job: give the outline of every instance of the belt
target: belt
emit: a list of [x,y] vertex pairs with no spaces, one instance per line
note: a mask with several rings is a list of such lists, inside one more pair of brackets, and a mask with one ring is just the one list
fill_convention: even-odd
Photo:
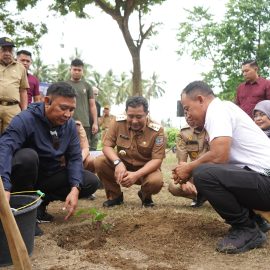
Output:
[[6,101],[0,100],[0,105],[7,106],[9,106],[19,104],[19,102],[17,101]]

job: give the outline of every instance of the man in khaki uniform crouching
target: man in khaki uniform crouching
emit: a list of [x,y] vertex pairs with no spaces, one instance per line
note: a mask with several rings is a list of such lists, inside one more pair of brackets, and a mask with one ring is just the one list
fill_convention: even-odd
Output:
[[[206,130],[202,127],[194,127],[194,123],[186,119],[188,125],[181,129],[178,138],[177,145],[176,156],[178,160],[178,163],[183,162],[187,162],[188,160],[193,161],[200,157],[202,155],[209,151],[208,136]],[[193,200],[191,204],[192,207],[200,207],[205,201],[204,197],[198,195],[195,185],[193,183],[192,178],[184,184],[176,184],[172,181],[169,185],[168,189],[170,193],[174,196],[179,196],[189,198]]]
[[[103,207],[112,207],[123,203],[123,194],[121,191],[121,186],[128,188],[135,184],[141,185],[141,190],[137,193],[144,207],[150,207],[154,206],[152,195],[158,193],[161,189],[163,185],[163,178],[160,169],[162,161],[165,156],[165,141],[163,128],[158,124],[152,122],[148,117],[148,104],[146,99],[140,96],[128,98],[126,105],[126,115],[117,116],[111,123],[103,141],[104,145],[103,150],[104,156],[99,156],[95,161],[95,168],[96,172],[104,186],[106,194],[108,200],[103,203]],[[113,149],[116,147],[116,151]]]

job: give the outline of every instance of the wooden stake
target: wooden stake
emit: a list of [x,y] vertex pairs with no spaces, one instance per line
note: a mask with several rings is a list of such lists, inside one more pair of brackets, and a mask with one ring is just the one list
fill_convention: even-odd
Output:
[[32,266],[30,261],[26,247],[21,235],[14,217],[10,208],[9,203],[7,199],[1,177],[0,178],[0,217],[2,224],[7,240],[11,256],[14,266],[16,270],[31,270]]

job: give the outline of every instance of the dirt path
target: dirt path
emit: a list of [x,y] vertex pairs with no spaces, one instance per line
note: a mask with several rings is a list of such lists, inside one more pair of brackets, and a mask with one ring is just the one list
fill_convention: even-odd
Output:
[[[62,203],[56,202],[50,204],[48,211],[55,216],[55,221],[50,224],[42,224],[41,227],[44,231],[44,236],[36,237],[34,252],[31,258],[34,270],[113,270],[117,269],[130,270],[165,270],[169,269],[186,270],[227,270],[238,269],[249,270],[258,269],[265,270],[270,269],[270,246],[269,241],[262,248],[237,255],[226,255],[215,252],[215,246],[218,238],[224,236],[228,228],[207,202],[201,209],[193,209],[189,206],[190,200],[171,196],[167,190],[168,180],[160,193],[154,197],[156,205],[153,209],[142,208],[137,194],[138,186],[123,190],[126,204],[105,210],[101,205],[105,198],[104,190],[99,190],[96,194],[96,200],[80,200],[78,209],[94,207],[101,211],[106,213],[105,223],[110,224],[110,228],[107,232],[103,231],[100,237],[100,241],[96,242],[97,232],[89,221],[83,221],[76,216],[67,222],[63,222],[64,214],[62,210]],[[14,267],[6,267],[1,269],[10,270]],[[165,178],[169,180],[169,173],[165,174]],[[169,167],[163,171],[170,171]]]
[[[108,232],[103,232],[98,244],[94,242],[96,232],[92,227],[91,222],[81,221],[79,217],[74,217],[68,222],[63,222],[62,203],[56,202],[50,205],[49,210],[55,217],[55,222],[41,225],[45,233],[42,237],[35,237],[35,249],[31,259],[33,263],[33,269],[40,270],[61,270],[96,269],[100,270],[125,269],[137,270],[142,269],[152,270],[175,269],[182,270],[251,269],[270,269],[270,247],[269,242],[262,248],[239,255],[228,255],[220,254],[215,251],[215,244],[218,238],[223,236],[228,228],[214,212],[208,203],[199,209],[193,209],[189,207],[190,200],[171,197],[165,187],[160,194],[154,198],[157,205],[154,209],[145,209],[141,207],[137,194],[138,187],[134,187],[129,190],[124,190],[125,204],[108,210],[100,207],[105,198],[103,189],[98,191],[96,201],[81,200],[79,208],[90,207],[95,207],[107,213],[105,223],[110,223],[111,227]],[[6,267],[7,270],[13,267]]]

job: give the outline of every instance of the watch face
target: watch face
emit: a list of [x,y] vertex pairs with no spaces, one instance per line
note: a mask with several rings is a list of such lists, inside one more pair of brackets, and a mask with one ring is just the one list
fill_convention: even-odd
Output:
[[119,164],[120,162],[120,160],[118,159],[113,162],[115,166]]

